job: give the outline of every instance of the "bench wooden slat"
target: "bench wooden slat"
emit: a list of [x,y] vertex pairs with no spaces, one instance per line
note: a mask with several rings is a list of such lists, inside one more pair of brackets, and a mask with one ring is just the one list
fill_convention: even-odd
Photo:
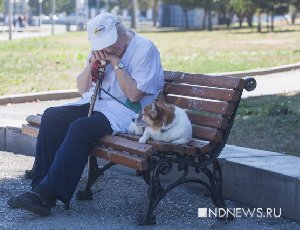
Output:
[[197,86],[193,85],[185,85],[173,83],[167,83],[165,84],[164,93],[166,94],[170,93],[171,94],[182,95],[186,96],[197,97],[213,99],[227,101],[234,101],[234,102],[238,101],[241,92],[236,90],[228,89],[213,88]]
[[[200,152],[201,153],[205,153],[209,152],[212,148],[208,141],[200,140],[196,139],[192,139],[188,144],[189,145],[174,145],[169,143],[156,141],[148,140],[147,143],[151,144],[156,151],[172,151],[184,154],[193,155]],[[123,137],[134,141],[138,141],[140,137],[135,135],[118,133],[118,135]]]
[[34,126],[29,124],[23,124],[22,127],[22,133],[33,137],[37,137],[39,132],[39,128],[38,126]]
[[124,165],[137,170],[142,171],[146,170],[147,168],[147,159],[145,158],[140,157],[116,150],[107,148],[97,145],[93,147],[91,152],[92,154],[93,155],[104,159],[118,164]]
[[189,145],[195,147],[197,150],[197,154],[204,154],[209,152],[213,149],[213,145],[209,144],[210,143],[206,141],[202,141],[197,139],[194,139],[189,142]]
[[185,98],[167,95],[165,97],[165,101],[170,104],[174,104],[182,108],[187,109],[193,109],[203,111],[220,114],[227,115],[231,115],[234,109],[234,104],[229,103],[222,101],[212,101],[200,100]]
[[171,82],[173,81],[177,81],[179,82],[192,84],[206,86],[224,88],[233,89],[237,89],[242,90],[244,86],[244,79],[235,77],[223,76],[222,77],[218,76],[211,76],[203,74],[195,74],[179,72],[165,71],[164,70],[164,75],[165,81]]
[[[165,151],[169,152],[173,151],[178,153],[187,154],[191,155],[196,154],[196,148],[192,146],[186,145],[175,145],[170,143],[158,141],[148,140],[147,143],[148,144],[152,146],[154,151]],[[119,134],[116,135],[135,141],[138,141],[140,137],[140,136],[119,133]]]
[[205,127],[197,126],[193,125],[192,127],[193,131],[193,136],[194,138],[198,138],[202,140],[212,141],[215,142],[219,142],[222,138],[222,131],[216,129]]
[[221,129],[224,130],[226,129],[228,123],[228,119],[227,118],[217,117],[212,117],[200,114],[195,114],[195,112],[193,111],[187,111],[187,114],[191,122],[194,124],[208,127]]
[[129,140],[125,138],[117,136],[106,135],[99,139],[98,143],[101,144],[105,145],[106,147],[110,147],[114,149],[128,152],[141,156],[146,157],[151,155],[153,151],[152,145],[140,143],[135,141]]

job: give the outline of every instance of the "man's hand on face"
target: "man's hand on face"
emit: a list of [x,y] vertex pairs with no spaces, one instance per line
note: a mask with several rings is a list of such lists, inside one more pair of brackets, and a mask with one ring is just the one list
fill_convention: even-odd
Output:
[[90,62],[94,63],[95,61],[99,61],[103,60],[111,62],[114,67],[117,63],[118,63],[120,59],[115,55],[111,53],[109,53],[103,50],[98,50],[100,51],[92,51],[91,53],[91,57]]

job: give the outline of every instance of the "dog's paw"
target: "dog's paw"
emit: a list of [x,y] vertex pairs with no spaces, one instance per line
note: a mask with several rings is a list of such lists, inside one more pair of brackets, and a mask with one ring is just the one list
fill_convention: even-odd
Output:
[[148,139],[142,137],[139,139],[139,143],[144,143],[145,144],[147,140]]
[[130,134],[136,135],[140,136],[143,135],[144,130],[143,127],[140,127],[136,126],[134,122],[132,122],[129,127],[128,132]]

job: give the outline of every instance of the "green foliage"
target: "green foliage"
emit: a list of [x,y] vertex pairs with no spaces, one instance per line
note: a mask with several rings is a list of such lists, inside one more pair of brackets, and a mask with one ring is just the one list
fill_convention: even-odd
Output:
[[291,6],[292,4],[293,8],[294,6],[295,8],[299,13],[300,9],[300,0],[291,0],[289,2]]
[[300,123],[300,93],[292,95],[282,95],[264,96],[247,98],[242,100],[239,107],[237,116],[230,134],[228,142],[230,144],[246,147],[266,150],[300,156],[299,150],[300,146],[299,137],[300,139],[300,131],[299,127]]
[[259,106],[254,106],[253,101],[249,100],[247,100],[251,102],[246,102],[241,105],[238,112],[238,115],[242,117],[253,116],[269,116],[267,115],[275,116],[292,114],[293,112],[292,108],[291,101],[287,100],[283,100],[282,98],[273,96],[275,97],[273,97],[274,100]]
[[292,112],[289,108],[289,104],[284,102],[279,103],[277,102],[273,104],[268,108],[268,114],[271,115],[284,115],[291,114]]
[[255,12],[257,6],[253,0],[229,0],[229,8],[233,10],[237,15],[246,16],[247,14]]

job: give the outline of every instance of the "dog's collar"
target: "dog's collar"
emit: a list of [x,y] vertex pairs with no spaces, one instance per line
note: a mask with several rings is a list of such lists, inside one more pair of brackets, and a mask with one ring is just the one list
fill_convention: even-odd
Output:
[[160,128],[161,133],[164,133],[165,132],[174,126],[175,122],[173,121],[172,123],[161,129]]
[[172,127],[168,127],[164,129],[160,129],[161,133],[163,133],[170,129]]
[[164,127],[165,128],[160,129],[161,133],[163,133],[170,129],[171,128],[177,123],[178,119],[176,116],[175,116],[173,121],[171,123]]

